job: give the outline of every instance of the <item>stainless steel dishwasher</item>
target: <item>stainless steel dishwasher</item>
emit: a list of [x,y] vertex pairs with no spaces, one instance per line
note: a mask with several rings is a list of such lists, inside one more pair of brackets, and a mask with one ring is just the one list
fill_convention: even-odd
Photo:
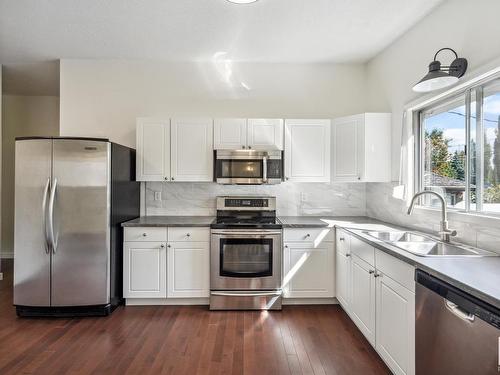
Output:
[[424,272],[416,270],[416,303],[415,307],[416,325],[416,375],[442,375],[446,374],[461,375],[487,375],[500,373],[500,310]]

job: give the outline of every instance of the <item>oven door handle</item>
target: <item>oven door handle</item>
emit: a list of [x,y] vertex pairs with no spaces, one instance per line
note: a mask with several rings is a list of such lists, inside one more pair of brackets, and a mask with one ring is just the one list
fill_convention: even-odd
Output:
[[211,295],[217,296],[238,297],[247,297],[268,296],[280,296],[282,293],[281,289],[280,291],[260,292],[243,292],[245,293],[237,292],[211,292]]
[[265,238],[274,235],[279,235],[283,234],[279,231],[273,232],[264,232],[266,233],[258,232],[243,231],[241,232],[218,232],[212,231],[211,234],[214,235],[222,236],[224,238],[240,237],[247,238]]

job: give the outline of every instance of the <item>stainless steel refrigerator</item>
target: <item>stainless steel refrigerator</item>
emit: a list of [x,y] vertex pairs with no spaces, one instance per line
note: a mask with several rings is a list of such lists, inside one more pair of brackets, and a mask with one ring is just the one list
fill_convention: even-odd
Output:
[[139,216],[140,196],[139,183],[135,181],[135,151],[104,139],[78,138],[33,138],[17,138],[15,150],[15,207],[14,262],[14,302],[18,316],[57,316],[108,315],[122,300],[122,232],[119,223]]

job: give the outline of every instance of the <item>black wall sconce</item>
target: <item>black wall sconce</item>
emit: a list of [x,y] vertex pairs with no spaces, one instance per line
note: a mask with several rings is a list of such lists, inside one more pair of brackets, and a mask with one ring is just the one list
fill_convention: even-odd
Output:
[[[452,48],[441,48],[436,53],[433,60],[429,65],[429,71],[418,83],[413,86],[413,91],[418,92],[428,92],[444,88],[454,84],[459,81],[457,80],[464,75],[467,69],[468,64],[466,58],[459,58],[457,53]],[[449,50],[456,56],[449,66],[442,66],[440,61],[436,60],[438,54],[445,50]]]

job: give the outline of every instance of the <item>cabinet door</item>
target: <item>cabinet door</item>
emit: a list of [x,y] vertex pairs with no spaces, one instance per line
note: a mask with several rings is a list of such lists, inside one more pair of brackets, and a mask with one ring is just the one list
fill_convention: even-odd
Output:
[[198,297],[209,297],[210,284],[209,279],[209,242],[170,242],[168,245],[168,297],[173,298]]
[[313,243],[308,242],[306,243],[289,243],[285,244],[285,267],[284,286],[286,298],[321,298],[334,296],[334,272],[335,268],[334,264],[333,243],[323,243],[321,247],[314,247]]
[[245,149],[247,145],[247,120],[239,118],[230,118],[226,119],[214,119],[214,149],[224,149],[228,150]]
[[350,310],[352,319],[371,344],[375,346],[375,285],[374,268],[353,254],[351,256],[351,297]]
[[136,181],[159,181],[170,180],[170,124],[169,120],[143,119],[137,119],[136,136],[137,136],[136,145],[137,150],[136,157]]
[[166,298],[167,295],[166,290],[167,286],[166,275],[167,262],[166,255],[166,244],[162,242],[124,242],[123,286],[123,294],[125,298]]
[[344,309],[349,312],[350,310],[350,297],[351,293],[350,286],[350,275],[351,263],[350,258],[351,256],[348,252],[347,254],[337,250],[336,253],[336,261],[335,259],[336,269],[335,273],[336,279],[336,297]]
[[264,150],[283,150],[284,136],[283,119],[248,119],[247,136],[247,144],[249,149]]
[[304,182],[330,182],[330,120],[285,120],[285,179],[289,181]]
[[415,374],[415,294],[384,274],[377,278],[376,285],[377,295],[376,304],[377,308],[376,331],[376,348],[378,352],[391,369],[394,374],[399,375],[411,375]]
[[363,150],[363,131],[364,115],[358,115],[336,120],[334,120],[332,125],[333,135],[333,181],[360,181],[362,178]]
[[213,181],[213,123],[212,119],[172,119],[171,126],[171,181]]

